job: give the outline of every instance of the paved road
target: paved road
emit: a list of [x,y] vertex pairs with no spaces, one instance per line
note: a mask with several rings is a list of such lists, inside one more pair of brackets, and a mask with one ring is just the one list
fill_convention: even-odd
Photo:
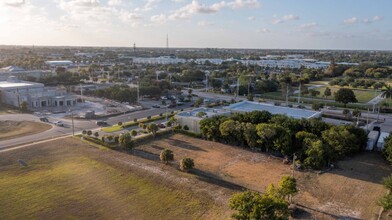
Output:
[[[53,125],[51,129],[41,133],[18,138],[13,139],[9,140],[0,141],[0,149],[24,144],[43,140],[72,134],[72,121],[69,119],[60,119],[65,125],[64,127],[58,127]],[[143,110],[126,114],[113,117],[107,118],[107,122],[111,125],[116,124],[121,121],[121,122],[130,121],[136,118],[140,119],[145,118],[149,116],[153,116],[162,113],[188,108],[190,107],[191,103],[187,103],[182,106],[177,107],[172,109],[160,108],[155,108]],[[96,125],[95,120],[74,120],[75,130],[75,134],[80,133],[84,130],[88,130],[99,131],[100,127]],[[40,122],[39,117],[34,115],[28,114],[9,114],[5,115],[0,115],[0,121],[8,120],[17,121],[33,121]],[[59,118],[56,118],[48,116],[49,121],[52,123],[59,120]]]

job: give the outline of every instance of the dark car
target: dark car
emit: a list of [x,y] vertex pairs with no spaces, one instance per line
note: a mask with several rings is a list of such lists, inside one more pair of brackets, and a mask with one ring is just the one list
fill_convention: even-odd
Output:
[[104,126],[108,125],[106,121],[98,121],[97,120],[96,125],[100,126]]
[[161,123],[157,125],[159,128],[166,128],[166,126],[162,123]]
[[48,118],[44,117],[41,117],[40,120],[42,122],[49,122]]
[[155,104],[151,107],[156,108],[160,108],[160,105],[156,104]]

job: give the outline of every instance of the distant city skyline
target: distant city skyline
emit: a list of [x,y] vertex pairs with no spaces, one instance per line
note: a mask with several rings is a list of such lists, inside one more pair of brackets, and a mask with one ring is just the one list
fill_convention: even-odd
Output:
[[132,47],[135,42],[137,47],[167,47],[166,39],[168,34],[170,47],[201,48],[244,48],[267,49],[338,49],[369,50],[392,50],[392,19],[389,15],[389,11],[392,7],[392,1],[384,0],[373,1],[367,0],[331,0],[327,1],[319,0],[223,0],[107,0],[1,0],[0,5],[0,26],[2,30],[0,37],[0,45],[33,45],[56,46],[107,46]]

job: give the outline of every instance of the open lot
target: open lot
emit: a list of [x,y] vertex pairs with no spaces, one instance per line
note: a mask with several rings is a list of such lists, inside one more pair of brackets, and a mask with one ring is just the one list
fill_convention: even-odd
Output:
[[0,121],[0,141],[24,136],[36,134],[48,130],[53,127],[51,125],[37,122],[25,121]]
[[0,114],[14,114],[21,113],[20,109],[17,108],[12,106],[7,105],[3,103],[1,103],[0,108]]
[[[376,92],[373,90],[372,90],[352,89],[359,103],[366,103],[381,93],[382,92]],[[340,87],[329,87],[331,90],[332,95],[325,98],[323,95],[326,88],[327,87],[318,87],[320,88],[315,88],[315,90],[320,91],[320,95],[314,98],[322,98],[334,100],[334,93],[339,90]],[[306,94],[305,97],[311,97],[310,94]]]
[[[6,152],[0,153],[0,203],[0,215],[2,219],[73,219],[77,218],[112,219],[227,219],[230,214],[225,203],[232,191],[212,184],[197,181],[193,175],[181,172],[169,166],[122,153],[95,147],[76,139],[68,138]],[[22,166],[25,162],[26,167]]]
[[[382,178],[390,174],[392,169],[382,158],[379,154],[371,153],[364,153],[353,158],[339,163],[339,168],[329,173],[319,174],[312,172],[296,172],[296,178],[298,179],[300,192],[294,199],[296,203],[306,207],[307,211],[316,219],[334,219],[347,217],[365,219],[374,219],[380,208],[376,202],[386,191],[380,183]],[[282,176],[291,174],[290,165],[284,165],[280,159],[275,159],[260,153],[256,153],[218,143],[188,137],[178,134],[137,147],[137,149],[153,154],[156,159],[163,148],[170,148],[174,153],[176,161],[186,156],[194,159],[197,172],[235,184],[263,192],[270,183],[276,184]]]

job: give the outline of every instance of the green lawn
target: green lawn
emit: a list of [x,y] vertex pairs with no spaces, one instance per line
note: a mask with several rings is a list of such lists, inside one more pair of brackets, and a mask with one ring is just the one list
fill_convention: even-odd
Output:
[[[141,119],[136,122],[132,121],[123,123],[121,126],[117,124],[112,126],[108,127],[101,128],[101,131],[108,133],[110,133],[120,131],[127,127],[137,126],[140,123],[147,123],[163,119],[167,116],[160,116],[158,115],[156,116],[151,117],[151,119],[146,119],[148,118]],[[168,117],[169,118],[173,116],[175,114],[169,114]]]
[[[1,219],[202,219],[204,214],[214,206],[211,200],[198,195],[188,190],[161,178],[152,177],[127,168],[126,164],[122,165],[117,163],[115,157],[107,157],[108,151],[101,151],[95,148],[86,150],[87,145],[77,140],[65,139],[61,141],[62,148],[57,147],[59,143],[52,142],[12,152],[0,153],[0,213]],[[18,158],[23,158],[29,166],[24,168],[17,163]]]
[[[376,96],[380,94],[382,92],[376,92],[373,90],[365,90],[353,89],[353,91],[359,103],[366,103],[372,99]],[[322,98],[324,99],[323,95],[326,88],[327,87],[319,87],[321,88],[317,88],[314,90],[320,91],[320,95],[314,98],[318,98],[318,99]],[[338,89],[339,91],[339,87],[328,87],[331,89],[332,95],[326,98],[332,100],[334,99],[334,95],[333,95]],[[306,94],[305,97],[311,97],[310,94]]]

